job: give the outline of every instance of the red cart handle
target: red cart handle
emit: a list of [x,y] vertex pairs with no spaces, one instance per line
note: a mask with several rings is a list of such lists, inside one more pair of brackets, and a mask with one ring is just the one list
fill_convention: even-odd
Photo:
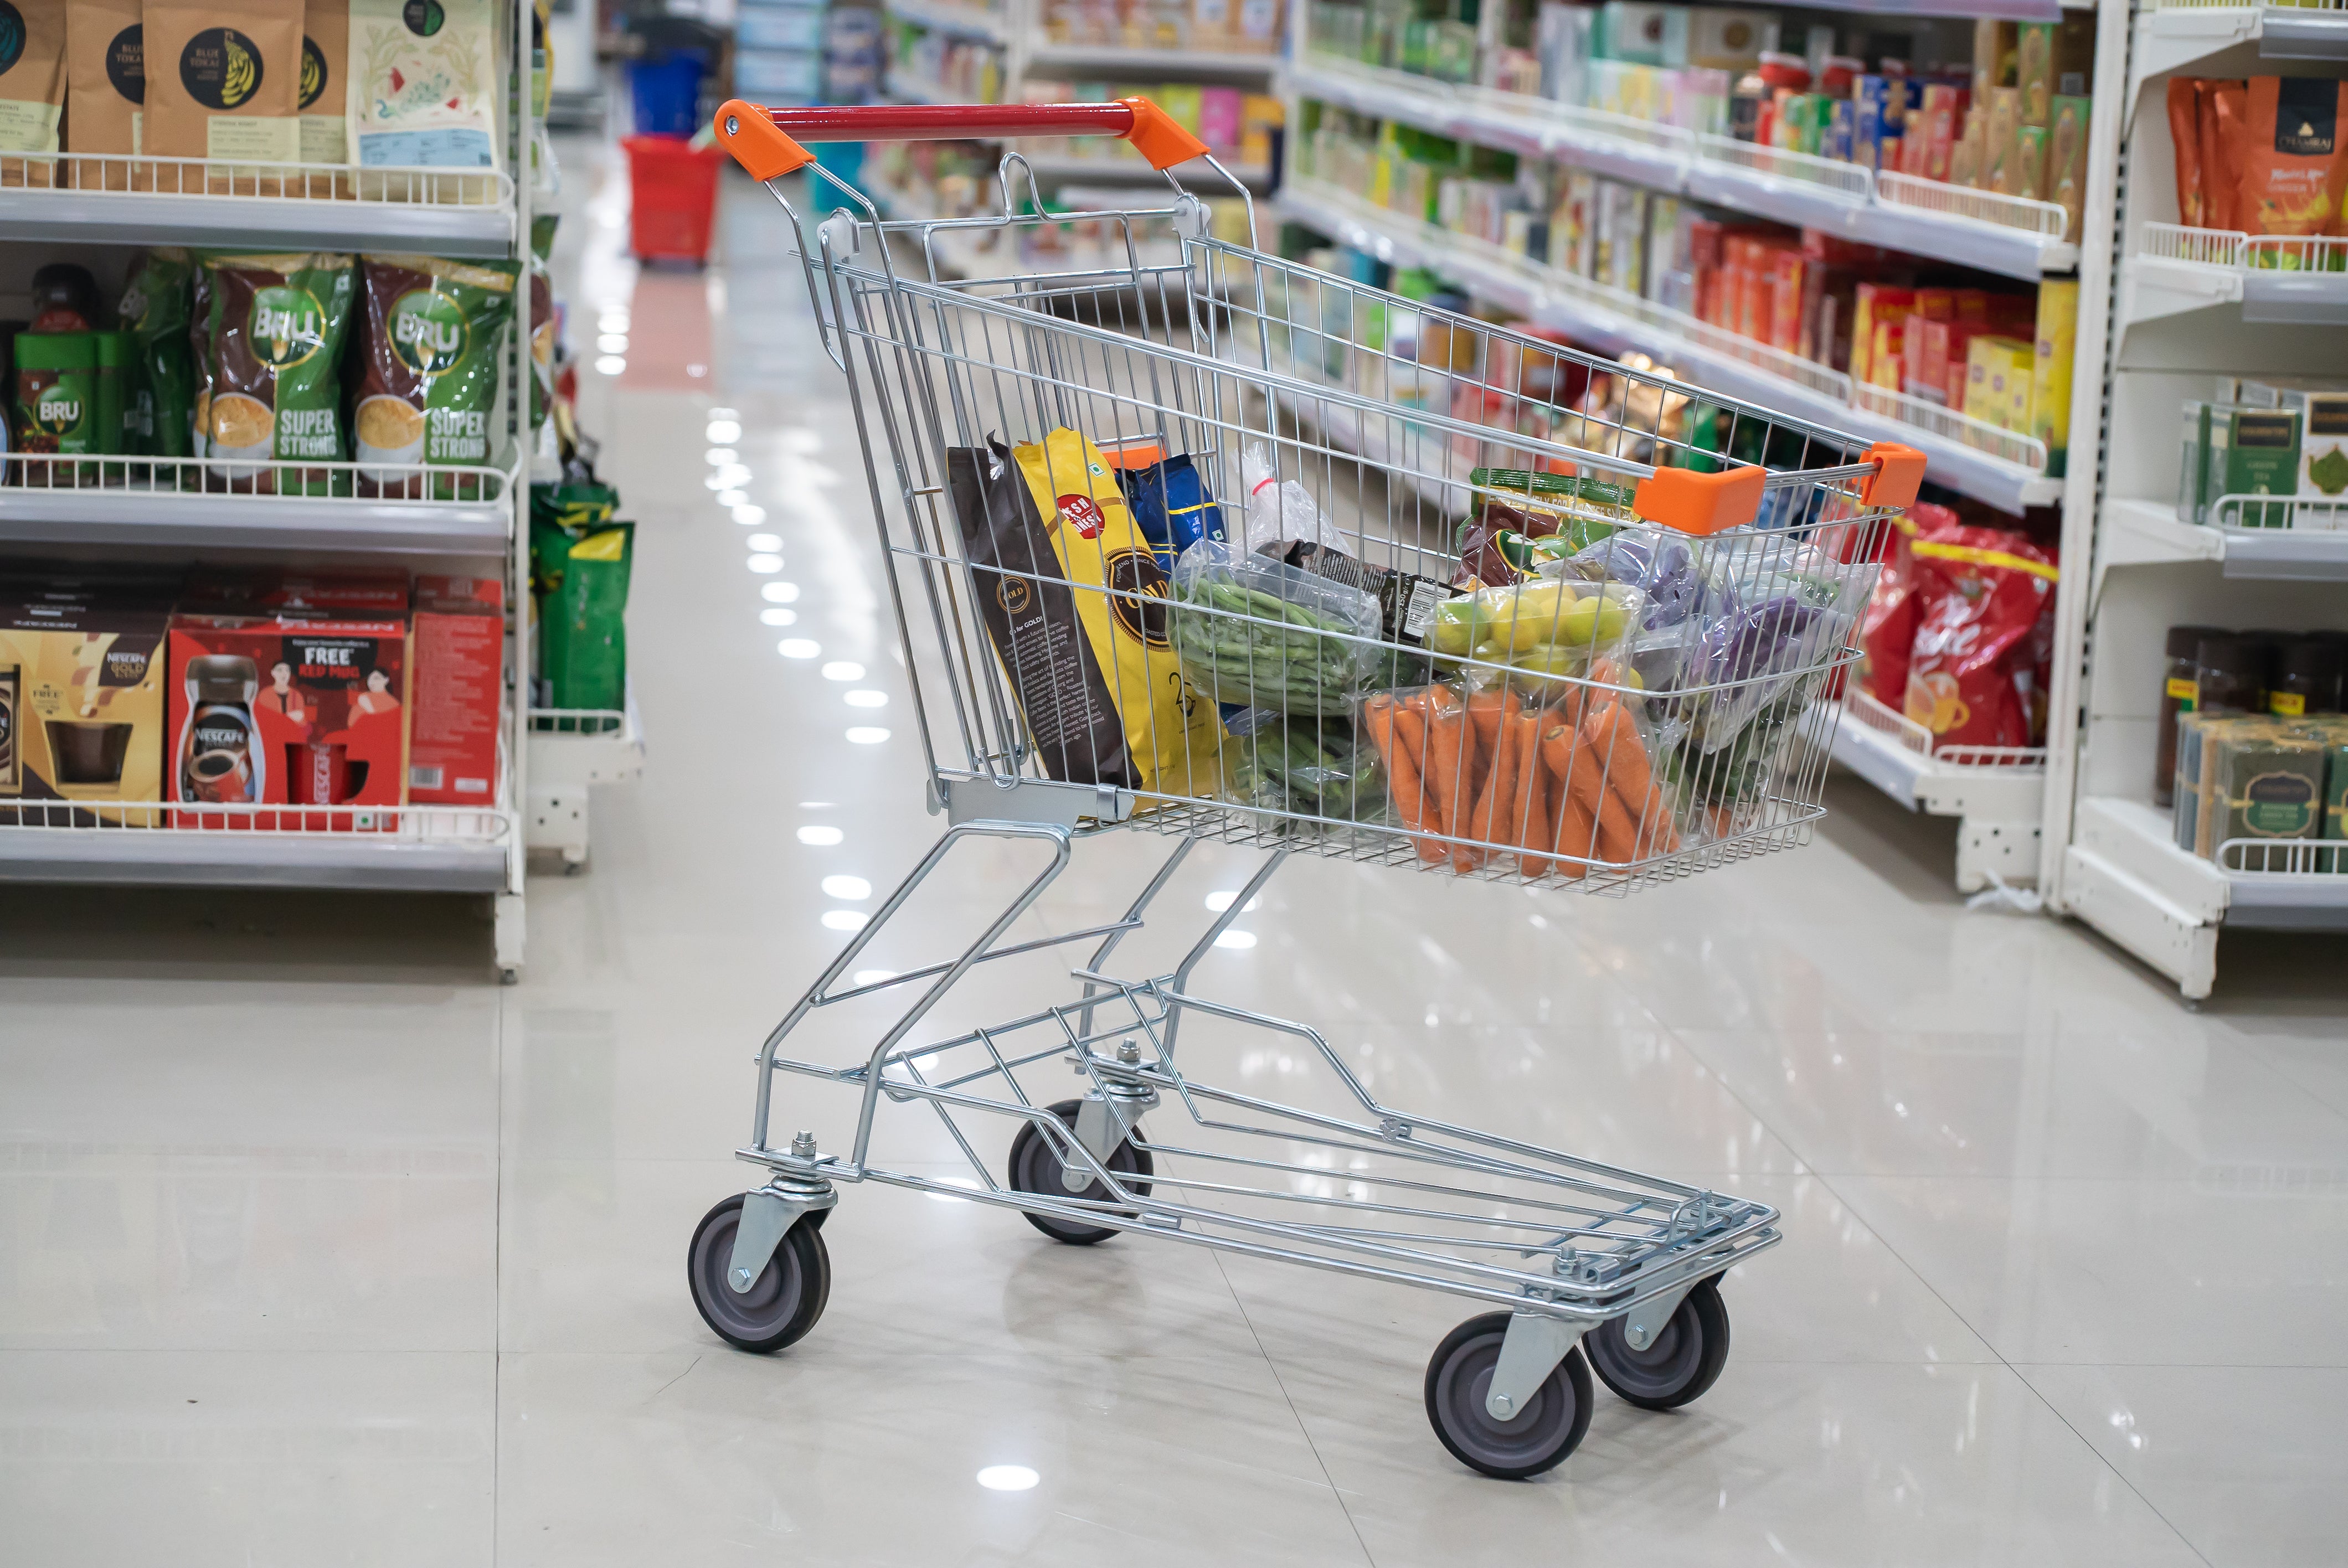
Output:
[[1208,146],[1146,97],[1137,96],[1113,102],[1021,105],[828,107],[773,109],[737,99],[725,103],[715,117],[717,138],[755,179],[768,180],[801,169],[814,159],[801,142],[1004,138],[1036,136],[1107,135],[1124,138],[1161,171],[1208,153]]

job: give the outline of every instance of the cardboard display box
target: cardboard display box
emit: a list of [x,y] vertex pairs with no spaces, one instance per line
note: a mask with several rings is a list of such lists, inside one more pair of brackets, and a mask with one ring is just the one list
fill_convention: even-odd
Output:
[[[169,618],[158,609],[63,599],[0,608],[0,823],[27,822],[38,825],[68,825],[54,812],[15,810],[19,801],[153,802],[160,797],[165,709],[163,647]],[[96,812],[98,820],[120,820],[122,813]]]

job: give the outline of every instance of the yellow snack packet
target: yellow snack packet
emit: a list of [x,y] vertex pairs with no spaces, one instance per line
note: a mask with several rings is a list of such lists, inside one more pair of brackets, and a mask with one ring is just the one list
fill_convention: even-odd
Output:
[[1114,473],[1097,447],[1081,433],[1062,427],[1041,442],[1017,446],[1014,453],[1066,579],[1074,587],[1076,610],[1103,681],[1118,712],[1139,789],[1174,795],[1209,794],[1216,786],[1220,725],[1215,708],[1185,686],[1169,639],[1166,609],[1169,582],[1132,517]]

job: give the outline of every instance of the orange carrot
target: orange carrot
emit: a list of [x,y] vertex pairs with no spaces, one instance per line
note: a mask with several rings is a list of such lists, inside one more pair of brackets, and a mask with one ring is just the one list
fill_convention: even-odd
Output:
[[1519,856],[1519,869],[1526,877],[1540,877],[1549,870],[1549,860],[1529,853],[1542,846],[1550,829],[1546,774],[1538,756],[1541,718],[1537,712],[1524,712],[1511,718],[1509,725],[1519,778],[1511,818],[1511,841],[1529,852]]
[[[1386,763],[1389,788],[1406,827],[1427,827],[1430,806],[1423,789],[1421,765],[1426,756],[1426,732],[1423,712],[1404,704],[1374,697],[1364,708],[1365,722]],[[1414,840],[1421,859],[1431,862],[1444,858],[1444,846],[1431,838]]]
[[[1470,835],[1487,845],[1516,843],[1509,814],[1519,794],[1517,776],[1519,767],[1516,733],[1511,715],[1496,715],[1492,764],[1480,788],[1470,826]],[[1485,862],[1486,851],[1453,848],[1454,869],[1466,872]]]
[[1476,728],[1478,741],[1486,756],[1496,757],[1502,720],[1514,716],[1521,708],[1521,700],[1513,692],[1502,687],[1473,692],[1466,700],[1467,710]]
[[1432,778],[1442,832],[1453,837],[1464,836],[1473,802],[1473,781],[1477,758],[1474,732],[1463,708],[1454,700],[1447,703],[1437,699],[1426,719],[1427,766],[1421,777]]
[[1595,823],[1598,850],[1601,858],[1622,865],[1636,858],[1637,836],[1635,825],[1622,804],[1604,784],[1595,760],[1580,754],[1587,748],[1578,743],[1573,731],[1560,724],[1545,734],[1542,744],[1544,760],[1570,794],[1580,813]]
[[1577,742],[1574,730],[1560,723],[1546,729],[1540,743],[1541,754],[1550,774],[1551,818],[1550,850],[1557,859],[1556,871],[1572,879],[1585,876],[1588,867],[1582,863],[1591,853],[1594,823],[1567,783],[1575,770]]
[[1638,825],[1637,835],[1644,852],[1677,850],[1680,842],[1671,822],[1668,804],[1655,789],[1651,764],[1635,723],[1619,702],[1608,702],[1592,709],[1581,726],[1585,743],[1597,755],[1609,792],[1617,796]]

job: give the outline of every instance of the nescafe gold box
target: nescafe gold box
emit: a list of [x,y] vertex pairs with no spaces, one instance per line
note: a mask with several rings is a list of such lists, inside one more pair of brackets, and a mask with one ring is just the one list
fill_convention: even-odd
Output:
[[[169,616],[160,610],[68,601],[0,606],[0,710],[5,710],[5,739],[0,739],[0,822],[67,826],[79,814],[50,807],[32,810],[31,802],[130,803],[160,800],[166,705],[164,645]],[[126,813],[94,813],[102,820],[124,820]],[[143,824],[149,814],[128,814],[128,821]]]

